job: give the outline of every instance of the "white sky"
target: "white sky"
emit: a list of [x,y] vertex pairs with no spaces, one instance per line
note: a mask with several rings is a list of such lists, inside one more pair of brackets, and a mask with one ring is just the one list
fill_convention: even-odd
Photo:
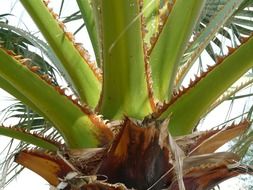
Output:
[[[17,0],[10,0],[8,1],[4,0],[0,0],[0,14],[9,13],[10,9],[15,16],[16,17],[9,17],[13,25],[17,25],[23,28],[28,28],[32,32],[36,32],[37,30],[32,23],[30,18],[27,15],[22,7]],[[8,186],[4,189],[7,190],[19,189],[34,190],[36,187],[36,190],[48,190],[49,186],[46,181],[39,176],[28,170],[24,170],[24,172],[20,175]],[[229,108],[229,104],[225,103],[219,108],[215,111],[211,113],[209,117],[202,123],[207,128],[213,127],[225,120],[224,115],[220,114],[226,112]],[[243,183],[236,178],[227,181],[220,186],[222,190],[238,190],[243,189],[240,184]],[[85,36],[77,36],[77,40],[78,39],[85,44],[84,45],[87,49],[91,49],[90,41],[87,41],[87,35]],[[66,7],[68,7],[68,13],[72,13],[76,6],[73,0],[66,0]],[[5,99],[5,93],[0,92],[0,109],[7,106],[3,104]],[[59,3],[59,0],[51,0],[51,6],[53,7]],[[237,106],[237,110],[242,108],[240,101],[239,103],[234,106]],[[71,29],[72,28],[76,29],[79,25],[71,25]],[[3,137],[0,136],[0,139],[3,143]],[[13,9],[10,8],[17,2]],[[233,111],[232,115],[237,115]],[[210,123],[212,124],[210,127]],[[21,18],[22,20],[18,19]],[[1,151],[1,144],[0,149]]]

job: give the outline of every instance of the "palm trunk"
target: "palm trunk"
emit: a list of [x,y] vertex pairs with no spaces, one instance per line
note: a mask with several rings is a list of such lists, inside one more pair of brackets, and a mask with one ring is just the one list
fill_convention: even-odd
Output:
[[[124,183],[127,187],[136,189],[141,190],[147,189],[152,186],[156,183],[156,185],[151,189],[162,189],[168,186],[171,182],[173,176],[172,172],[167,175],[162,179],[160,180],[161,176],[171,169],[174,166],[169,162],[171,155],[168,144],[164,140],[158,125],[155,122],[140,126],[127,118],[124,123],[120,133],[110,149],[106,156],[103,160],[100,168],[98,173],[108,176],[108,181],[111,183],[115,183],[120,182]],[[166,133],[164,137],[167,137]],[[159,180],[158,184],[156,182]]]
[[[142,122],[136,121],[126,118],[120,126],[120,131],[115,135],[116,137],[110,147],[99,148],[63,150],[56,154],[41,152],[37,150],[27,151],[23,151],[17,154],[15,161],[20,164],[34,171],[47,180],[52,185],[64,190],[125,190],[129,189],[144,190],[159,190],[163,189],[174,190],[180,189],[179,184],[184,184],[186,190],[203,190],[210,189],[224,180],[239,175],[237,174],[248,172],[238,165],[239,158],[234,153],[215,153],[207,154],[208,150],[200,150],[194,146],[204,142],[214,135],[216,140],[222,135],[223,137],[236,135],[241,130],[245,129],[250,124],[246,121],[226,128],[190,136],[187,138],[180,138],[175,141],[181,148],[175,146],[171,141],[167,130],[168,121],[161,121],[150,119],[146,119]],[[198,155],[184,157],[184,156],[175,154],[175,148],[183,151],[185,155],[191,152],[197,151]],[[222,141],[223,143],[214,142],[213,148],[218,147],[226,141]],[[183,164],[177,168],[180,158]],[[183,179],[177,177],[182,173]],[[212,145],[211,139],[208,144]]]

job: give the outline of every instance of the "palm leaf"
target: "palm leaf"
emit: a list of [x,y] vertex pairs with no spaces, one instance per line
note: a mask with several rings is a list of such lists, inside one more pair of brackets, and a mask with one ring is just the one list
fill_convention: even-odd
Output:
[[[252,0],[218,0],[202,1],[190,0],[186,2],[182,0],[142,1],[131,0],[126,2],[114,0],[103,1],[77,0],[79,10],[73,11],[68,16],[63,16],[66,1],[62,0],[59,4],[59,16],[49,8],[47,1],[39,1],[36,5],[32,0],[21,1],[32,17],[46,39],[8,24],[9,14],[0,15],[0,38],[1,42],[0,57],[0,86],[22,102],[16,102],[3,110],[0,134],[20,139],[22,143],[14,153],[18,153],[15,159],[16,162],[36,172],[57,188],[128,189],[123,184],[140,189],[160,189],[164,188],[177,189],[196,187],[203,188],[211,188],[224,179],[215,174],[223,173],[223,177],[227,178],[252,171],[251,166],[239,164],[239,158],[233,153],[212,153],[218,148],[238,135],[243,134],[232,150],[242,157],[248,150],[253,139],[249,120],[226,127],[221,127],[205,132],[192,132],[210,111],[225,101],[236,102],[251,97],[252,93],[245,93],[244,88],[252,86],[252,76],[250,70],[253,64],[251,52],[253,41],[252,34]],[[7,179],[3,179],[2,184],[13,179],[13,172],[18,166],[13,164],[13,144],[9,144],[6,158],[0,167]],[[76,43],[75,34],[81,32],[84,25],[87,30],[95,53],[96,63],[91,60],[90,56],[80,43]],[[225,123],[234,121],[247,115],[250,121],[253,109],[246,105],[237,118],[229,118],[229,112]],[[74,34],[67,31],[64,23],[76,22],[81,23]],[[202,53],[207,53],[216,64],[208,68]],[[183,85],[195,70],[199,75],[193,78],[186,89]],[[108,176],[108,183],[99,182],[97,172]],[[4,125],[11,120],[17,120],[16,124],[9,128]],[[248,79],[240,83],[234,83],[242,76]],[[31,144],[37,148],[30,150]],[[185,135],[175,139],[176,135]]]

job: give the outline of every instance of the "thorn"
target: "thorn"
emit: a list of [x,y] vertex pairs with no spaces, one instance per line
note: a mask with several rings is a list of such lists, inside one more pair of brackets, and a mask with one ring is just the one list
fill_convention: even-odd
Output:
[[24,58],[24,59],[19,60],[20,63],[24,65],[28,65],[26,64],[32,60],[28,58]]
[[60,91],[59,91],[61,95],[65,95],[66,97],[66,92],[68,89],[69,88],[61,87],[60,86]]
[[60,18],[59,17],[59,15],[57,13],[53,12],[52,12],[53,17],[56,19]]
[[177,97],[179,93],[178,90],[174,89],[173,94],[174,98],[176,95]]
[[95,73],[99,75],[101,75],[102,74],[100,69],[99,68],[95,68]]
[[78,97],[74,94],[72,96],[72,100],[75,101],[79,102],[77,101],[79,101]]
[[18,60],[22,59],[24,57],[21,55],[15,55],[14,58]]
[[42,74],[44,75],[40,75],[41,79],[42,79],[46,82],[51,85],[52,82],[52,78],[48,77],[50,76],[46,74]]
[[179,93],[183,92],[185,88],[184,86],[180,86],[179,89]]
[[59,87],[61,86],[56,86],[54,87],[56,91],[60,93],[61,88]]
[[110,120],[106,119],[104,119],[104,123],[105,125],[109,124]]
[[229,46],[227,46],[228,52],[228,54],[234,53],[233,52],[237,49]]
[[[78,100],[75,94],[71,94],[73,95],[70,95],[70,98],[74,104],[77,104],[78,106]],[[75,102],[76,102],[77,103],[75,103]]]
[[50,77],[46,74],[43,74],[39,76],[41,77],[41,78],[45,80],[46,80]]
[[53,13],[53,9],[52,8],[48,8],[48,11],[51,13]]
[[157,39],[156,35],[153,35],[150,39],[150,44],[153,45],[155,44],[153,43],[155,43]]
[[167,9],[170,13],[173,7],[173,4],[172,3],[168,3],[167,5]]
[[247,42],[249,39],[249,37],[242,37],[239,39],[242,44]]
[[31,66],[30,69],[32,72],[36,72],[40,70],[41,68],[38,66]]
[[6,50],[7,54],[12,55],[10,56],[15,56],[16,54],[14,51],[10,50]]
[[43,0],[43,2],[47,7],[50,2],[50,0]]
[[75,41],[75,39],[74,35],[70,32],[65,32],[66,37],[71,41]]
[[52,78],[48,78],[47,80],[46,78],[46,82],[50,85],[52,84],[53,79]]
[[148,45],[145,41],[143,45],[144,52],[147,56],[148,49]]
[[82,103],[80,99],[78,97],[77,102],[80,107],[81,107]]
[[217,56],[216,59],[216,63],[219,64],[224,60],[224,57],[222,56]]
[[[208,72],[212,67],[212,65],[207,64],[206,67],[207,67],[206,71],[203,72],[204,74]],[[217,59],[216,57],[216,61],[217,63]]]
[[201,69],[199,73],[200,76],[202,76],[205,72]]
[[156,107],[159,108],[163,106],[163,103],[159,101],[156,103]]
[[78,99],[74,99],[74,101],[72,98],[73,103],[78,106],[80,106],[79,101]]
[[190,85],[193,84],[196,78],[195,79],[191,78],[190,79]]
[[84,48],[83,48],[81,43],[76,43],[74,44],[75,48],[80,52],[78,53],[82,53],[84,50]]
[[158,28],[159,34],[160,36],[160,32],[161,33],[164,26],[165,21],[163,22],[159,22]]
[[90,62],[90,59],[91,57],[87,51],[88,50],[84,50],[82,53],[84,54],[82,55],[84,58],[86,60]]
[[64,23],[60,21],[58,21],[58,23],[61,29],[65,31],[66,28]]
[[92,114],[92,112],[88,106],[86,104],[82,104],[81,106],[81,110],[85,113],[88,114]]

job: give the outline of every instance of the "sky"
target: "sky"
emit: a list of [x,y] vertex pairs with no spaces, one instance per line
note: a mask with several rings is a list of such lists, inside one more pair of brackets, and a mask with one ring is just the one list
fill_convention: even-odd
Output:
[[[10,0],[8,1],[4,0],[0,0],[0,14],[8,13],[11,11],[15,16],[8,17],[12,24],[19,27],[29,29],[30,32],[36,32],[37,30],[31,20],[17,0]],[[33,172],[28,170],[24,170],[21,175],[18,176],[11,184],[7,186],[4,190],[22,189],[30,190],[34,190],[36,187],[36,190],[49,190],[49,184],[39,176],[34,174]],[[221,113],[228,110],[231,105],[225,102],[224,104],[209,115],[202,124],[204,128],[208,128],[213,127],[225,120]],[[242,181],[236,178],[227,181],[220,186],[222,190],[237,190],[244,189],[241,187]],[[77,36],[76,38],[80,40],[84,45],[87,49],[91,50],[91,46],[87,36]],[[67,12],[71,13],[76,8],[76,4],[71,0],[66,0],[66,7],[68,7]],[[8,95],[2,91],[0,91],[0,109],[6,106],[5,101]],[[59,0],[51,0],[51,7],[60,7],[56,6]],[[2,142],[7,142],[6,138],[0,136],[1,143],[0,148],[1,149]],[[240,102],[233,106],[237,106],[237,110],[239,109],[243,109]],[[79,25],[74,23],[68,28],[72,28],[76,29]],[[230,114],[232,115],[236,115],[236,111]]]

